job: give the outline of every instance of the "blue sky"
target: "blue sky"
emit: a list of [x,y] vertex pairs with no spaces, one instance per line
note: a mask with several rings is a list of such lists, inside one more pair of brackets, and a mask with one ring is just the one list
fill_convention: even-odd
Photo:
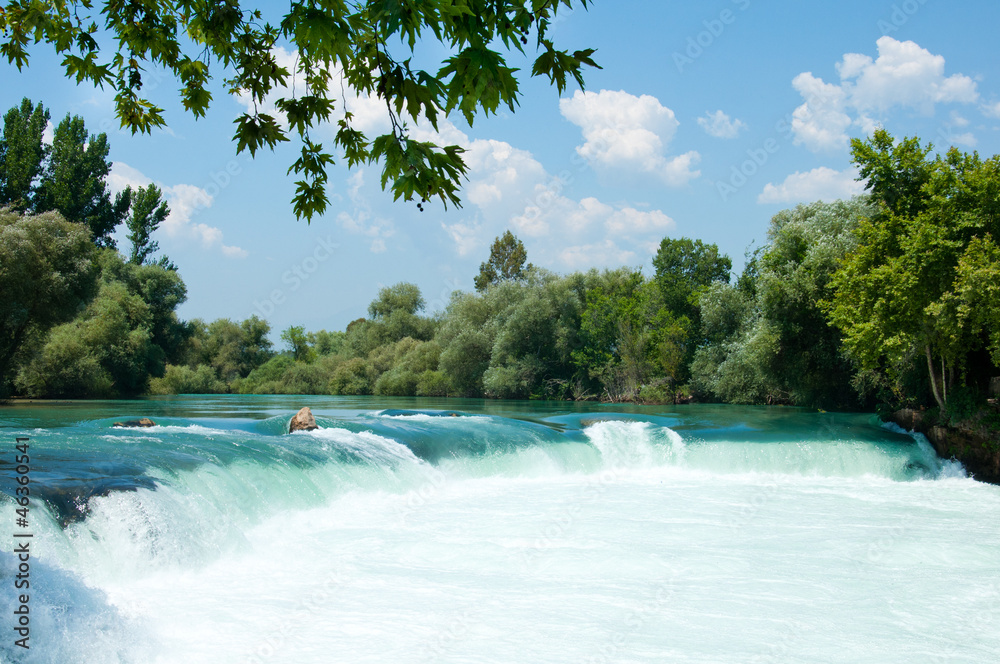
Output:
[[[651,259],[662,237],[691,237],[718,244],[740,270],[747,246],[764,243],[770,216],[797,203],[846,197],[861,190],[850,163],[848,141],[882,125],[897,137],[916,135],[942,149],[953,145],[988,156],[1000,152],[1000,45],[994,35],[1000,20],[1000,3],[989,1],[947,2],[940,0],[811,2],[735,0],[689,3],[597,0],[590,9],[566,13],[554,27],[556,44],[573,49],[593,46],[602,69],[588,72],[586,93],[571,87],[561,97],[542,80],[524,78],[518,111],[481,119],[470,129],[458,115],[441,127],[445,141],[463,144],[471,169],[460,210],[395,202],[380,189],[377,166],[351,171],[338,165],[330,176],[330,211],[306,225],[291,213],[292,178],[286,175],[295,146],[251,158],[235,154],[232,120],[245,108],[240,99],[219,92],[207,118],[195,121],[177,105],[173,81],[153,79],[145,89],[167,112],[168,129],[137,137],[116,128],[111,93],[67,81],[46,49],[38,48],[27,71],[0,66],[3,109],[27,96],[48,106],[56,120],[68,113],[83,115],[89,131],[109,133],[114,187],[155,182],[165,191],[173,213],[155,237],[179,267],[190,295],[178,313],[185,319],[245,318],[255,313],[269,320],[275,333],[292,325],[339,330],[364,313],[380,287],[407,280],[419,285],[431,311],[443,309],[452,290],[469,290],[493,239],[509,228],[524,241],[531,262],[556,272],[630,265],[651,273]],[[370,136],[388,125],[377,101],[350,96],[346,104]],[[514,65],[529,72],[530,59],[513,56]]]

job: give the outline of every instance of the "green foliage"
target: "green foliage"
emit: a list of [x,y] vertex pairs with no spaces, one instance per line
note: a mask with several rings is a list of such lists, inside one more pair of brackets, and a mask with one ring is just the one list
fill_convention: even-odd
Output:
[[685,316],[693,320],[696,315],[698,296],[700,292],[714,283],[729,283],[732,262],[727,256],[719,254],[717,245],[704,243],[700,240],[664,238],[653,260],[655,271],[655,279],[663,295],[664,305],[675,317]]
[[691,366],[693,387],[698,394],[736,403],[792,403],[811,407],[840,408],[858,405],[852,385],[855,373],[853,365],[844,357],[840,332],[829,325],[820,303],[832,294],[831,280],[841,261],[855,246],[854,229],[874,212],[866,197],[852,200],[802,205],[773,216],[768,236],[769,244],[754,253],[736,287],[716,284],[700,297],[702,331],[706,342],[696,351]]
[[581,346],[573,352],[574,363],[591,377],[599,380],[604,397],[613,401],[637,400],[643,387],[652,381],[674,383],[682,369],[688,325],[686,317],[678,320],[665,308],[658,284],[644,279],[640,272],[623,268],[618,270],[604,273],[601,280],[586,291],[586,307],[581,316]]
[[336,368],[328,384],[328,390],[331,394],[340,395],[362,395],[371,394],[372,390],[365,361],[360,358],[351,358]]
[[25,97],[19,107],[11,108],[4,116],[3,135],[0,139],[0,208],[8,206],[15,210],[23,212],[34,208],[34,181],[40,177],[47,149],[43,142],[43,134],[50,117],[49,113],[40,102],[37,106]]
[[317,356],[321,357],[340,353],[345,347],[347,333],[339,331],[330,332],[325,330],[319,330],[321,331],[308,333],[307,339],[313,351]]
[[130,213],[125,221],[128,232],[127,237],[131,245],[129,259],[131,263],[139,265],[147,263],[151,254],[155,253],[159,248],[158,242],[151,240],[151,235],[169,215],[169,209],[166,203],[161,200],[162,193],[155,185],[151,184],[146,187],[140,187],[132,196]]
[[94,262],[100,269],[99,292],[72,321],[54,328],[48,338],[26,353],[15,382],[20,392],[30,396],[61,397],[105,396],[132,396],[146,392],[151,377],[163,376],[166,362],[178,355],[188,328],[177,321],[174,309],[186,298],[186,288],[176,273],[157,266],[139,266],[124,262],[118,253],[110,249],[97,250]]
[[899,398],[920,396],[909,383],[916,370],[923,365],[924,380],[940,410],[947,416],[949,391],[988,379],[990,362],[969,362],[980,350],[997,348],[996,278],[999,252],[995,238],[1000,237],[1000,158],[983,159],[954,149],[929,161],[926,149],[912,138],[895,145],[887,133],[878,131],[872,140],[852,143],[855,161],[870,178],[869,187],[876,197],[878,212],[857,228],[857,249],[849,255],[832,281],[835,292],[828,308],[830,319],[843,331],[845,348],[861,369]]
[[557,278],[539,270],[532,270],[525,280],[501,282],[479,294],[455,293],[443,317],[442,324],[435,339],[442,347],[440,369],[451,381],[450,393],[465,396],[487,396],[505,398],[523,398],[553,396],[553,387],[569,381],[578,373],[570,355],[579,342],[580,313],[583,307],[580,279],[576,277]]
[[[272,148],[296,134],[301,145],[300,156],[288,170],[301,176],[292,204],[297,216],[309,219],[326,211],[327,168],[335,161],[329,149],[340,149],[349,167],[380,160],[383,186],[390,186],[396,198],[427,200],[435,196],[445,203],[459,204],[457,190],[466,171],[459,146],[439,146],[410,139],[403,117],[426,118],[435,129],[441,117],[459,110],[470,124],[478,114],[493,114],[503,105],[514,111],[519,97],[519,84],[504,55],[490,48],[502,45],[506,53],[520,55],[531,36],[538,52],[532,67],[532,76],[546,76],[561,95],[570,75],[583,87],[583,67],[596,67],[592,49],[560,50],[552,41],[550,27],[558,11],[573,9],[572,0],[541,0],[495,3],[472,0],[423,0],[407,3],[293,2],[276,26],[264,20],[262,11],[246,8],[236,0],[219,3],[103,3],[96,10],[90,1],[76,0],[64,3],[9,2],[0,13],[0,54],[20,69],[29,64],[29,43],[46,42],[61,56],[66,76],[114,90],[117,118],[135,133],[165,126],[164,111],[141,94],[148,70],[164,71],[178,79],[181,103],[196,117],[205,115],[213,98],[208,88],[213,66],[223,73],[226,90],[244,94],[255,109],[235,119],[237,151]],[[392,130],[371,140],[353,126],[350,112],[338,120],[332,147],[317,142],[310,129],[333,120],[337,92],[384,99]],[[435,71],[421,69],[414,55],[424,53],[436,42],[444,55]],[[295,71],[279,67],[274,50],[279,43],[288,43],[297,56]],[[275,105],[287,120],[287,130],[279,119],[259,110],[272,93],[280,93]],[[96,39],[102,29],[114,36],[111,52]]]
[[112,165],[107,160],[109,148],[106,134],[88,135],[82,118],[68,115],[55,127],[53,142],[36,194],[35,209],[40,211],[57,210],[68,220],[86,225],[90,230],[94,243],[102,247],[115,247],[111,233],[125,218],[131,202],[131,190],[127,189],[112,200],[105,181]]
[[186,327],[187,338],[179,351],[180,361],[193,369],[202,364],[210,366],[224,383],[233,386],[238,379],[245,378],[254,370],[267,362],[273,355],[272,344],[268,337],[270,326],[267,322],[254,315],[238,323],[225,319],[218,319],[209,325],[198,319],[189,322]]
[[245,394],[254,394],[277,393],[276,387],[280,384],[286,372],[295,365],[295,360],[287,355],[276,355],[261,365],[255,368],[244,378],[235,380],[233,384],[237,392]]
[[[161,199],[161,192],[153,184],[135,191],[128,187],[112,199],[106,181],[112,167],[107,158],[110,149],[106,134],[88,135],[82,118],[68,115],[55,127],[52,146],[44,145],[42,138],[50,112],[40,103],[36,106],[26,97],[19,107],[11,108],[4,116],[3,137],[0,141],[0,205],[24,212],[42,213],[56,210],[67,220],[87,226],[96,245],[100,247],[114,247],[113,232],[120,223],[126,221],[132,246],[130,262],[143,264],[158,247],[151,235],[170,212]],[[169,267],[169,259],[161,258],[161,267]]]
[[0,208],[0,340],[0,394],[11,377],[19,355],[33,339],[43,336],[52,326],[70,320],[96,291],[97,268],[93,260],[94,250],[88,231],[80,225],[67,222],[57,212],[25,217]]
[[160,378],[151,378],[149,392],[153,394],[215,394],[227,392],[227,385],[218,379],[213,369],[206,365],[200,365],[195,369],[180,365],[167,365],[164,376]]
[[72,321],[54,329],[45,345],[23,366],[16,379],[20,392],[33,397],[131,396],[146,391],[151,373],[158,370],[162,373],[165,359],[162,349],[152,344],[150,331],[151,315],[148,305],[138,296],[129,292],[126,286],[119,282],[103,282],[98,294],[81,315]]
[[281,340],[288,344],[294,361],[309,362],[315,358],[309,343],[308,336],[302,326],[291,326],[281,333]]
[[426,370],[418,375],[416,387],[416,396],[433,397],[444,397],[449,395],[450,386],[450,382],[447,376],[444,372],[436,370]]
[[480,271],[474,280],[476,291],[483,292],[490,286],[504,281],[521,280],[526,277],[526,272],[534,269],[531,264],[525,265],[527,258],[526,251],[522,242],[508,230],[501,236],[496,238],[491,247],[489,259],[480,265]]
[[393,286],[380,289],[377,298],[368,307],[369,316],[376,320],[387,320],[394,312],[400,312],[410,315],[414,315],[425,308],[425,302],[418,287],[411,283],[402,282]]

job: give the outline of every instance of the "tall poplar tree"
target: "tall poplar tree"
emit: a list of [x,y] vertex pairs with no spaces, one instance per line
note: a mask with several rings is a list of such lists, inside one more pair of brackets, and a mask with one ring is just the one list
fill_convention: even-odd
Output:
[[43,142],[43,135],[49,119],[49,111],[40,103],[35,105],[25,97],[19,107],[13,107],[4,116],[3,134],[0,140],[0,207],[8,206],[21,213],[32,207],[36,180],[41,176],[47,149]]
[[43,172],[34,208],[38,211],[57,210],[68,220],[86,225],[90,229],[94,243],[98,246],[115,247],[111,232],[126,218],[131,202],[131,190],[127,189],[112,198],[105,181],[112,167],[108,160],[109,146],[106,134],[88,135],[82,117],[67,115],[55,129],[50,155]]

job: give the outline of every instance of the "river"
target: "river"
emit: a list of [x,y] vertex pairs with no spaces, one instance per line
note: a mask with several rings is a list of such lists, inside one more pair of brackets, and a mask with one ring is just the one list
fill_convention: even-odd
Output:
[[[0,407],[3,525],[0,659],[13,662],[248,663],[410,662],[573,663],[899,662],[994,663],[1000,661],[1000,488],[971,479],[957,462],[940,460],[922,437],[882,426],[873,415],[702,405],[655,407],[570,403],[341,397],[183,396],[164,399],[17,404]],[[19,597],[14,533],[30,534],[30,650],[15,646]],[[321,429],[287,434],[288,420],[303,405],[310,406]],[[29,476],[29,520],[18,527],[15,478]],[[157,422],[151,429],[115,429],[112,422],[146,416]],[[16,438],[25,436],[30,462],[16,468]]]

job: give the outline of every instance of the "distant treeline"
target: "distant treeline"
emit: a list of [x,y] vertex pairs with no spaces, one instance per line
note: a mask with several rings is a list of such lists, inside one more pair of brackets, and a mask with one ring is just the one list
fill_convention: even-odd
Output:
[[[255,393],[429,396],[667,402],[682,398],[752,404],[790,404],[828,409],[926,407],[941,421],[977,417],[996,426],[1000,419],[987,405],[989,383],[1000,371],[1000,161],[952,150],[936,158],[915,139],[896,141],[881,129],[866,141],[853,141],[853,156],[869,193],[850,201],[802,205],[772,218],[766,244],[749,253],[743,273],[730,284],[731,260],[700,240],[664,238],[654,258],[651,276],[631,267],[558,275],[528,264],[524,246],[510,231],[496,239],[475,280],[476,292],[455,292],[444,311],[426,316],[420,290],[409,282],[382,289],[366,313],[343,330],[308,332],[296,325],[281,332],[284,351],[274,351],[264,319],[180,322],[174,310],[186,298],[185,286],[169,260],[151,258],[157,249],[149,235],[168,213],[155,188],[126,192],[112,201],[104,183],[108,170],[106,136],[87,136],[80,119],[66,117],[50,147],[40,137],[47,111],[26,101],[5,116],[0,166],[0,390],[33,397],[105,397],[179,393]],[[123,257],[110,236],[119,223],[128,224],[131,251]],[[86,201],[67,202],[71,192],[90,192]]]

